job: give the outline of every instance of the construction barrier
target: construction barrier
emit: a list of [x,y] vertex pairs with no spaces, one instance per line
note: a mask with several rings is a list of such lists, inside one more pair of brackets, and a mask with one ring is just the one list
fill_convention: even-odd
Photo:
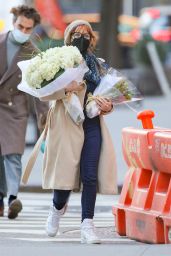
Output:
[[128,167],[118,204],[112,208],[115,219],[116,231],[122,236],[127,236],[130,238],[150,243],[171,243],[171,130],[160,128],[154,128],[152,122],[153,112],[148,110],[139,113],[137,118],[142,120],[143,126],[144,129],[124,128],[122,132],[122,137],[123,155]]

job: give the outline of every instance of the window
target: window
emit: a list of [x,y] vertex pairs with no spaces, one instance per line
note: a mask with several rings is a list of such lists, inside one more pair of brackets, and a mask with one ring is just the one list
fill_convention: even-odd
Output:
[[66,13],[99,13],[100,11],[101,4],[101,0],[58,0],[59,3],[63,12]]

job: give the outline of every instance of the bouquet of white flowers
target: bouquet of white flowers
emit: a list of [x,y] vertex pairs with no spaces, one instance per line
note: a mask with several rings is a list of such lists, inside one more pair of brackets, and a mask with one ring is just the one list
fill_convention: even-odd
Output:
[[[68,84],[73,81],[82,82],[84,74],[88,71],[88,67],[83,60],[82,56],[77,48],[73,46],[65,46],[59,47],[51,48],[43,52],[41,52],[33,58],[29,60],[19,62],[18,65],[22,72],[22,82],[18,85],[18,89],[38,98],[49,96],[63,88],[67,87]],[[69,98],[69,100],[64,100],[64,104],[69,114],[75,123],[79,124],[83,122],[84,116],[82,108],[79,100],[77,96],[73,93]]]
[[106,74],[102,77],[101,81],[97,88],[95,90],[93,94],[94,95],[90,94],[88,96],[86,107],[87,117],[92,118],[100,114],[100,110],[95,100],[97,98],[103,97],[103,98],[111,100],[114,105],[125,103],[132,101],[135,101],[143,99],[141,95],[135,86],[125,77],[119,72],[112,68],[108,68],[110,69],[106,70]]

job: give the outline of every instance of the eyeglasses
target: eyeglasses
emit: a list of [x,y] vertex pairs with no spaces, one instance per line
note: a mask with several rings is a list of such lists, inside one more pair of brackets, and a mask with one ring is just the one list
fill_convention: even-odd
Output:
[[78,39],[81,38],[82,35],[85,39],[90,40],[91,38],[90,34],[88,33],[83,34],[79,32],[76,32],[72,34],[72,38],[74,39]]

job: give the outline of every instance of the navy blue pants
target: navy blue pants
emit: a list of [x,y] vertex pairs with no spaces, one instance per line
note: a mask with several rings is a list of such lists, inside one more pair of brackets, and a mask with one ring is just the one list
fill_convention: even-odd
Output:
[[[99,117],[94,117],[96,118],[90,119],[86,118],[83,125],[85,136],[84,144],[81,155],[80,168],[81,179],[83,186],[81,201],[82,209],[82,222],[86,218],[92,219],[94,215],[94,211],[96,198],[97,180],[97,173],[100,153],[101,147],[101,133],[100,122]],[[53,201],[54,205],[58,210],[62,209],[68,200],[71,190],[54,190],[54,196]]]

